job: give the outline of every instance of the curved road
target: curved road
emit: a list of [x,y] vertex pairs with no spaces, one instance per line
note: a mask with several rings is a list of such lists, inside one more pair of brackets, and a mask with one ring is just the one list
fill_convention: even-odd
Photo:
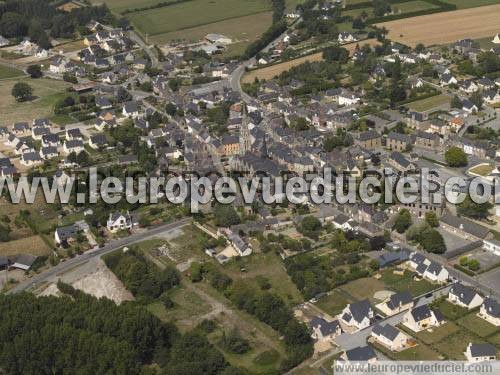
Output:
[[168,232],[178,229],[191,222],[191,218],[186,218],[175,222],[157,226],[141,233],[134,234],[125,238],[112,241],[103,247],[95,250],[91,250],[81,255],[61,263],[18,284],[7,292],[7,294],[18,293],[30,289],[34,289],[68,271],[83,264],[92,258],[101,256],[116,250],[122,247],[131,245],[159,235]]

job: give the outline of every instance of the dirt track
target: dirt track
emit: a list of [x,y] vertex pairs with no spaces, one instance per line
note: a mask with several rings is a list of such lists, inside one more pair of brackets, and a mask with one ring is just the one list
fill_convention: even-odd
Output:
[[500,4],[487,6],[415,17],[381,23],[376,26],[383,27],[389,30],[388,38],[394,41],[400,42],[410,46],[414,46],[419,43],[426,45],[431,45],[451,43],[464,38],[476,39],[488,37],[493,38],[496,33],[500,32]]

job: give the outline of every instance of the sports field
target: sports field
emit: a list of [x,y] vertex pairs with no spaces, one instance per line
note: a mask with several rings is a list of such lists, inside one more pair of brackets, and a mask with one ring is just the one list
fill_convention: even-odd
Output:
[[495,35],[498,31],[500,23],[500,4],[440,13],[409,18],[376,24],[380,27],[384,27],[389,31],[388,38],[394,41],[400,42],[410,46],[414,46],[419,43],[427,45],[436,45],[450,43],[465,38],[478,39]]

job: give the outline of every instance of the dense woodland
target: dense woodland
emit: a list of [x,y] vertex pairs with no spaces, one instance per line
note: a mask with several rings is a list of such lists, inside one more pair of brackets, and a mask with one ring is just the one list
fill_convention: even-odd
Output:
[[203,374],[238,373],[235,369],[231,369],[221,353],[214,348],[198,330],[181,335],[173,324],[165,324],[148,312],[132,303],[117,306],[110,300],[91,297],[64,284],[58,284],[63,293],[64,297],[36,297],[32,294],[0,295],[0,357],[0,372],[11,374],[43,374],[66,373],[92,374],[101,373],[125,373],[129,374],[152,373],[143,366],[153,363],[160,365],[164,374]]

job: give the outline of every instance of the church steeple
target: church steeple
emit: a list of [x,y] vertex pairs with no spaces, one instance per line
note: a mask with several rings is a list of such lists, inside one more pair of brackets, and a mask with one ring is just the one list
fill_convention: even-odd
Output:
[[242,107],[243,112],[242,115],[242,121],[240,131],[239,139],[240,147],[239,152],[240,150],[240,155],[244,155],[246,153],[250,151],[251,147],[250,130],[249,126],[250,122],[250,120],[247,113],[247,109],[245,104],[243,104]]

